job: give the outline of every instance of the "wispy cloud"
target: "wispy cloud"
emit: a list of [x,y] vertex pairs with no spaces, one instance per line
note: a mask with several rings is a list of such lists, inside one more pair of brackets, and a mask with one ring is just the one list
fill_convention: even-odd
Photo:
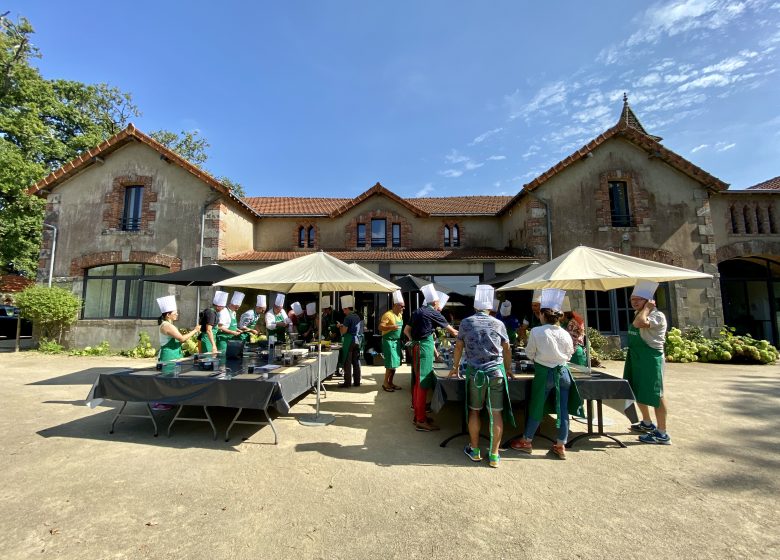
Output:
[[487,158],[490,161],[496,161],[505,160],[507,156],[503,155],[492,155]]
[[487,131],[474,138],[469,144],[469,146],[473,146],[479,144],[483,142],[490,137],[495,135],[502,131],[504,127],[500,127]]
[[518,89],[512,94],[504,97],[509,110],[510,119],[515,119],[519,117],[525,117],[535,112],[553,106],[562,104],[566,101],[568,88],[567,84],[562,80],[546,85],[539,90],[529,102],[525,101],[526,95]]
[[719,142],[715,144],[715,149],[719,152],[723,152],[731,149],[735,147],[736,143]]
[[434,184],[429,182],[424,185],[424,187],[415,193],[415,197],[425,197],[430,194],[434,190],[433,185]]
[[454,169],[445,169],[447,170],[439,171],[439,174],[447,178],[455,178],[459,177],[463,175],[463,171]]
[[710,145],[705,143],[706,144],[701,144],[691,149],[691,153],[696,153],[708,147]]

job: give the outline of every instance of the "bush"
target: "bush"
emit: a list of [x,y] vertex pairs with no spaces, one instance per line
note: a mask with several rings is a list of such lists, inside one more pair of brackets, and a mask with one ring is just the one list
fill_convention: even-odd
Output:
[[17,295],[16,304],[20,310],[21,316],[30,320],[40,329],[41,340],[56,340],[57,344],[61,344],[62,338],[68,327],[76,321],[78,313],[81,307],[81,300],[69,291],[64,289],[55,287],[31,286]]
[[54,340],[44,338],[39,341],[38,347],[38,351],[42,353],[49,354],[58,354],[63,352],[64,348]]
[[145,332],[143,331],[139,333],[139,343],[135,348],[120,352],[121,355],[134,358],[150,358],[157,355],[157,350],[152,346],[150,336]]
[[73,356],[106,356],[111,355],[110,345],[109,342],[104,340],[99,345],[92,347],[93,346],[88,346],[81,350],[75,349],[70,351],[69,354]]
[[676,328],[669,329],[666,339],[666,361],[686,363],[695,361],[728,363],[732,362],[768,364],[776,361],[780,355],[775,347],[765,340],[757,340],[748,335],[734,335],[735,329],[727,327],[722,328],[717,339],[706,339],[697,327],[685,327],[681,330]]

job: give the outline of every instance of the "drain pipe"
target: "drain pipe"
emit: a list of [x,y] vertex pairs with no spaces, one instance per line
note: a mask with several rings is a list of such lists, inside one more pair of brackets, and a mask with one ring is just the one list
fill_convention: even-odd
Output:
[[537,196],[536,199],[543,204],[546,214],[546,224],[547,240],[548,262],[553,259],[552,246],[551,216],[551,213],[549,205],[547,201]]
[[56,226],[49,224],[45,223],[41,224],[46,228],[51,228],[53,231],[53,237],[52,248],[50,258],[50,262],[48,278],[48,287],[51,288],[52,282],[54,263],[58,231]]

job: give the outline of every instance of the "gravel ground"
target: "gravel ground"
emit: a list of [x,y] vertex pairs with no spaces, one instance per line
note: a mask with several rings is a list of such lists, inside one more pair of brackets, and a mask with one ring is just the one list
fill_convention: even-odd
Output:
[[[603,438],[578,443],[565,462],[547,459],[544,439],[531,457],[507,450],[499,470],[469,463],[462,453],[462,438],[441,449],[438,442],[459,427],[459,408],[449,404],[438,417],[441,433],[415,433],[411,423],[408,366],[403,366],[395,380],[405,388],[393,394],[381,391],[382,368],[364,367],[365,382],[359,389],[329,391],[321,410],[337,415],[334,425],[304,428],[295,417],[311,412],[315,398],[307,396],[276,422],[281,441],[274,447],[270,427],[239,426],[231,442],[213,441],[206,424],[178,423],[172,437],[152,437],[151,424],[144,419],[122,419],[113,435],[107,433],[116,402],[89,410],[83,402],[98,372],[140,363],[120,358],[75,358],[24,353],[0,355],[1,426],[2,432],[0,482],[0,558],[204,558],[477,558],[612,558],[780,558],[778,491],[780,484],[780,432],[775,431],[780,407],[780,366],[733,366],[705,364],[669,364],[667,378],[672,446],[643,445],[627,432],[628,421],[611,410],[612,430],[629,448],[621,449]],[[221,430],[229,423],[228,410],[214,411]],[[622,363],[607,363],[608,371],[621,372]],[[574,431],[584,431],[584,425],[572,422]]]

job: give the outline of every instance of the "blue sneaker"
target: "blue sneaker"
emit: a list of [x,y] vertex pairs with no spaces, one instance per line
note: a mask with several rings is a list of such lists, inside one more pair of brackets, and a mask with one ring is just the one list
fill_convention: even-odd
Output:
[[671,437],[667,434],[662,434],[657,429],[652,432],[643,435],[638,438],[640,442],[652,444],[669,445],[671,444]]
[[475,462],[479,462],[482,460],[480,450],[479,448],[472,448],[468,443],[464,448],[464,453],[468,456],[471,461]]
[[656,425],[652,423],[646,424],[642,421],[630,425],[630,431],[640,433],[650,433],[656,431],[657,429]]

